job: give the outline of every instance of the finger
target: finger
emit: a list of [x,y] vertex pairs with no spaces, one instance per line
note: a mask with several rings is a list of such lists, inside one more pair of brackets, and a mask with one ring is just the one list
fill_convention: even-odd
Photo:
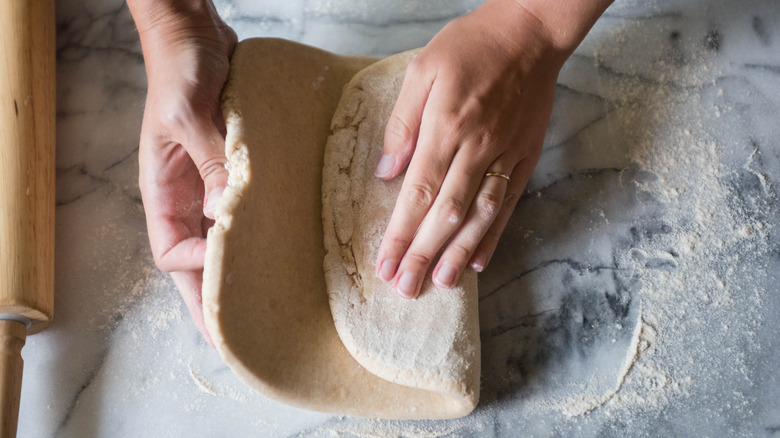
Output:
[[202,271],[180,271],[176,272],[172,272],[171,276],[185,303],[189,311],[194,324],[209,345],[213,348],[215,347],[212,339],[206,328],[203,310],[202,295]]
[[494,253],[501,235],[506,227],[540,157],[546,130],[552,108],[555,82],[549,79],[557,77],[548,73],[536,74],[525,89],[526,95],[521,104],[519,119],[528,121],[527,127],[517,144],[526,146],[524,157],[519,161],[510,175],[511,179],[499,213],[492,225],[487,231],[468,262],[469,266],[476,272],[482,272],[487,266]]
[[415,149],[418,138],[423,113],[434,79],[421,69],[417,58],[411,62],[407,68],[399,96],[385,128],[383,152],[375,171],[375,176],[384,179],[392,179],[402,172],[409,162]]
[[[511,181],[499,176],[484,176],[476,196],[462,225],[457,231],[442,253],[436,266],[433,271],[433,281],[438,287],[450,288],[455,286],[475,250],[499,214]],[[514,168],[514,164],[509,164],[507,159],[502,156],[488,168],[490,172],[499,172],[505,174],[510,174],[513,172],[502,170]]]
[[193,121],[184,131],[182,144],[196,166],[205,186],[205,195],[203,212],[206,217],[213,219],[217,204],[227,184],[228,174],[225,165],[227,161],[225,151],[225,141],[213,117],[209,114],[203,114],[191,119]]
[[482,181],[487,165],[474,158],[474,154],[464,148],[455,157],[448,171],[441,189],[432,207],[423,220],[409,248],[403,256],[396,275],[396,291],[404,297],[415,297],[419,292],[423,280],[430,265],[439,251],[461,225]]
[[[153,255],[156,264],[161,271],[167,272],[202,269],[205,257],[206,241],[203,237],[201,220],[196,225],[195,220],[175,214],[170,214],[155,207],[159,202],[150,201],[146,203],[147,227]],[[198,201],[189,208],[197,208],[200,212],[201,205]],[[153,196],[165,196],[162,194],[147,193],[147,199]]]
[[494,222],[486,232],[470,258],[468,264],[475,272],[482,272],[487,266],[494,253],[501,235],[506,227],[514,211],[518,201],[526,186],[536,164],[538,160],[538,156],[533,156],[525,159],[517,164],[511,176],[511,180],[509,184],[500,209]]
[[[206,245],[206,239],[197,237],[190,237],[179,241],[171,246],[154,259],[158,269],[164,272],[185,271],[203,269],[205,257]],[[164,232],[166,227],[158,227],[154,228]],[[175,228],[174,225],[169,228]]]
[[142,135],[141,147],[139,155],[140,168],[139,183],[142,195],[147,222],[148,233],[155,262],[160,269],[167,272],[202,268],[205,251],[205,242],[202,230],[202,185],[195,168],[184,149],[179,145],[157,145],[155,139],[149,136]]
[[[385,281],[391,281],[396,274],[400,261],[411,243],[420,225],[437,196],[456,149],[455,138],[450,135],[440,135],[439,130],[440,124],[428,122],[424,114],[419,141],[419,146],[411,160],[386,231],[378,252],[376,270],[377,276]],[[430,108],[432,114],[442,114],[435,108]],[[430,111],[426,107],[426,114]],[[429,107],[435,107],[429,103]]]

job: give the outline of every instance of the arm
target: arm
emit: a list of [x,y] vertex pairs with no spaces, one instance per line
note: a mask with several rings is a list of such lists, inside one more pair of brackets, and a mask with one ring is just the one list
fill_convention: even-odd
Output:
[[441,287],[453,287],[466,267],[481,271],[486,267],[539,158],[551,110],[558,71],[611,1],[604,0],[487,0],[480,8],[451,22],[440,31],[409,66],[398,100],[386,128],[383,154],[375,173],[382,179],[393,179],[406,169],[403,185],[378,254],[376,269],[379,278],[393,282],[399,294],[410,298],[418,295],[425,273],[434,261],[433,282]]
[[139,182],[146,215],[148,232],[153,255],[158,268],[171,274],[190,311],[196,326],[210,343],[203,319],[201,295],[202,272],[205,254],[205,233],[211,225],[216,202],[227,182],[224,146],[224,126],[219,104],[219,97],[228,72],[230,55],[236,43],[236,35],[219,17],[210,0],[126,0],[138,28],[147,72],[148,89],[139,149]]

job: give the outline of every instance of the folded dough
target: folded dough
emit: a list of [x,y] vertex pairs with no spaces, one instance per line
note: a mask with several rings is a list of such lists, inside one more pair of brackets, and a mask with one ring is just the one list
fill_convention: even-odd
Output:
[[[215,225],[209,230],[203,289],[204,310],[207,327],[223,359],[245,383],[272,399],[306,409],[343,414],[394,419],[452,418],[466,415],[476,406],[479,390],[479,346],[475,276],[466,277],[455,290],[437,290],[427,281],[418,300],[403,300],[373,276],[373,257],[399,187],[400,182],[382,183],[371,175],[380,150],[385,121],[395,100],[406,63],[413,55],[403,54],[380,61],[369,58],[340,56],[288,41],[273,39],[253,39],[240,42],[234,53],[222,103],[227,125],[226,150],[229,162],[230,184],[217,208]],[[329,305],[323,263],[324,259],[330,291]],[[323,179],[323,152],[328,142]],[[327,227],[323,248],[323,218]]]

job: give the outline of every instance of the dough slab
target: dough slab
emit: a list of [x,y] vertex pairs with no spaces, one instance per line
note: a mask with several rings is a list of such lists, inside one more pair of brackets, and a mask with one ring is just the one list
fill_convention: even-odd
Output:
[[381,60],[341,56],[279,39],[250,39],[237,45],[222,102],[227,126],[226,150],[229,162],[230,184],[217,209],[215,226],[209,231],[203,289],[204,310],[207,327],[223,360],[246,383],[271,399],[306,409],[349,415],[395,419],[433,419],[462,417],[473,410],[479,397],[479,346],[476,275],[466,276],[454,290],[439,290],[427,281],[418,300],[404,300],[373,276],[373,258],[401,182],[383,183],[371,175],[381,149],[384,125],[395,100],[410,53]]

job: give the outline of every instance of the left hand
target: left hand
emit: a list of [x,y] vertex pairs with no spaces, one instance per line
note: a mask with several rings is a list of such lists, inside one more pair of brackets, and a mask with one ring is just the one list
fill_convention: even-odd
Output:
[[141,37],[148,80],[148,90],[139,148],[139,185],[142,195],[150,243],[155,262],[159,269],[170,273],[190,312],[194,323],[209,344],[213,345],[204,321],[201,290],[207,230],[213,223],[213,214],[218,199],[227,183],[227,172],[225,168],[224,125],[219,100],[229,70],[229,58],[236,43],[236,34],[220,19],[210,0],[179,1],[175,0],[134,0],[129,3]]
[[[477,10],[450,23],[438,33],[408,67],[399,97],[386,128],[384,150],[375,174],[382,179],[393,179],[408,167],[394,211],[379,249],[376,270],[381,279],[394,282],[397,292],[408,299],[417,296],[427,271],[439,252],[440,256],[433,270],[433,282],[440,287],[453,287],[466,267],[482,272],[488,262],[540,155],[546,128],[550,116],[558,72],[569,53],[556,48],[539,19],[512,1],[493,0],[487,2]],[[486,176],[487,172],[498,172],[510,177]]]

